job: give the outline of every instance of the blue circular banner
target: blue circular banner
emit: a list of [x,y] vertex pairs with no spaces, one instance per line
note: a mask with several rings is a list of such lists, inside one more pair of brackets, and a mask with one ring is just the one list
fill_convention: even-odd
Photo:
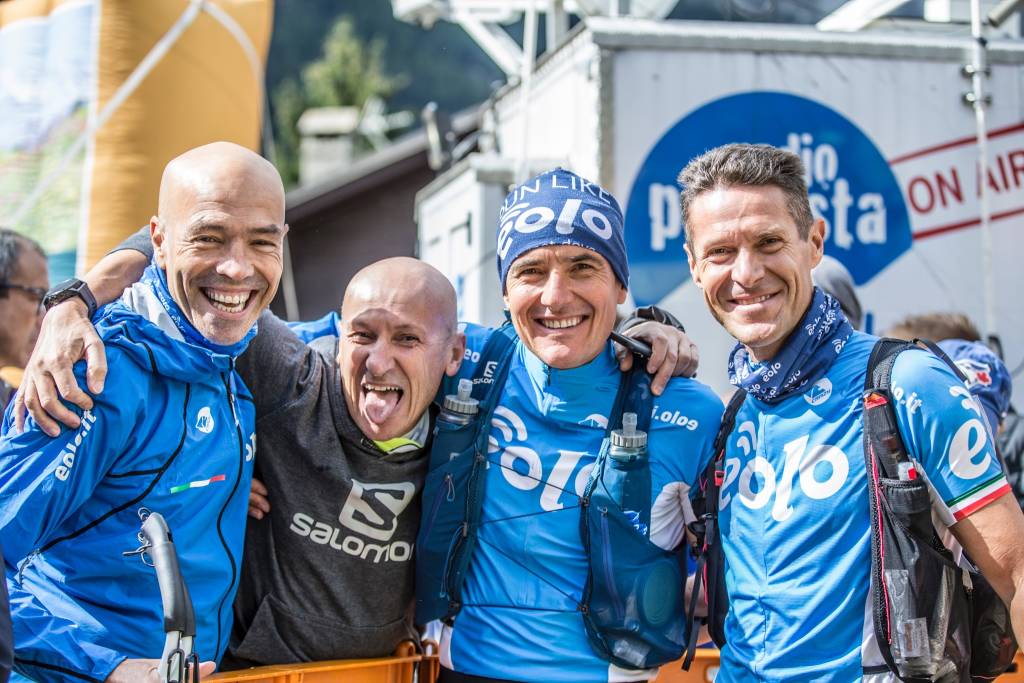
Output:
[[684,235],[680,217],[678,175],[688,161],[714,147],[734,142],[767,143],[795,152],[804,160],[812,212],[826,221],[826,252],[844,263],[858,285],[870,280],[912,245],[909,216],[900,187],[886,160],[865,133],[843,116],[818,102],[788,93],[750,92],[722,98],[703,106],[681,119],[661,137],[646,157],[630,191],[625,218],[626,244],[631,266],[630,288],[638,306],[657,303],[691,277],[683,250]]

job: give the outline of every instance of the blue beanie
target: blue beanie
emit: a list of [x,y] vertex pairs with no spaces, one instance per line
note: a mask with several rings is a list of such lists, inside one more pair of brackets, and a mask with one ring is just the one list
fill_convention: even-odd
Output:
[[967,378],[967,388],[980,402],[985,409],[993,433],[1002,422],[1010,404],[1012,388],[1012,381],[1008,370],[1002,360],[983,343],[954,339],[939,341],[938,346],[950,357]]
[[592,250],[605,258],[623,287],[628,287],[629,273],[623,234],[623,216],[618,203],[612,195],[598,185],[562,168],[557,168],[543,173],[515,188],[506,198],[499,214],[496,248],[498,270],[503,292],[508,271],[513,262],[526,252],[539,247],[557,245],[574,245]]

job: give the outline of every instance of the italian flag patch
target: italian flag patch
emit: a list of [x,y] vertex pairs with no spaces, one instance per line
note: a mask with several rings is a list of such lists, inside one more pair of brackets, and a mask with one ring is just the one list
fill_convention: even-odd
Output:
[[208,479],[195,481],[185,484],[172,487],[171,486],[170,493],[173,494],[191,489],[200,488],[207,486],[215,482],[224,481],[227,475],[219,474]]
[[1000,473],[950,501],[945,502],[956,521],[960,521],[997,498],[1010,491],[1010,487],[1002,473]]

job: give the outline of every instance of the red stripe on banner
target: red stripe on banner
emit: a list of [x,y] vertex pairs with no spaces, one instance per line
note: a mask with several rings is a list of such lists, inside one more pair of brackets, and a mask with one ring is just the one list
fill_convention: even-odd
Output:
[[[980,224],[980,218],[977,218],[934,228],[930,228],[913,234],[913,240],[925,239],[950,232],[976,226]],[[1013,210],[992,214],[990,218],[992,222],[1022,214],[1024,214],[1024,206]]]
[[995,491],[989,494],[967,507],[955,513],[954,516],[956,521],[960,521],[979,509],[1005,494],[1011,492],[1008,482]]
[[210,478],[209,481],[211,483],[220,481],[224,481],[226,479],[226,475],[224,474],[220,474]]
[[[977,140],[976,136],[972,135],[903,155],[889,160],[889,165],[895,165],[916,158],[937,152],[968,144],[975,144]],[[988,139],[995,138],[1022,130],[1024,130],[1024,122],[1018,124],[1000,129],[996,129],[988,132]]]

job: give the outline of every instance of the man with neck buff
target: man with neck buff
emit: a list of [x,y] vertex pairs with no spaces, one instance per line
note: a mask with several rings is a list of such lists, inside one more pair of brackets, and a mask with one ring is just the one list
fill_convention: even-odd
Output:
[[[687,255],[693,278],[712,314],[738,342],[729,360],[730,379],[738,388],[739,411],[725,447],[718,517],[729,605],[719,681],[896,681],[879,648],[889,649],[900,666],[929,666],[943,661],[944,635],[937,649],[914,634],[921,624],[890,610],[891,641],[878,639],[871,591],[896,591],[901,574],[885,572],[885,582],[873,581],[873,525],[883,484],[895,491],[925,479],[921,513],[934,515],[949,530],[1009,607],[1018,641],[1024,632],[1024,519],[1011,494],[978,407],[952,369],[937,356],[917,347],[898,352],[891,367],[891,400],[873,390],[867,368],[878,338],[853,330],[835,299],[812,286],[811,271],[821,258],[825,240],[825,223],[811,215],[801,161],[794,154],[765,145],[734,144],[714,149],[691,162],[680,175]],[[868,411],[890,404],[899,434],[887,447],[904,448],[909,460],[891,480],[879,479],[876,466],[869,473],[865,453],[877,464],[876,427],[866,430]],[[968,669],[959,668],[925,680],[970,680]],[[891,560],[896,546],[886,545]]]
[[[414,259],[399,257],[376,262],[357,273],[345,290],[340,319],[332,315],[308,338],[301,338],[269,312],[260,317],[258,334],[238,362],[238,371],[251,391],[255,405],[258,449],[254,476],[265,486],[252,495],[256,520],[249,523],[230,647],[222,667],[388,655],[402,639],[412,637],[409,609],[413,593],[413,550],[420,519],[419,498],[428,462],[423,449],[430,435],[434,413],[429,409],[443,377],[454,374],[464,355],[464,335],[456,328],[456,300],[452,286],[435,268]],[[41,345],[44,357],[94,348],[74,309],[57,306],[44,322]],[[100,262],[89,277],[100,283],[120,277],[116,269],[148,257],[146,243],[135,238]],[[667,346],[683,342],[670,327],[634,328],[657,346],[670,371],[688,369]],[[41,375],[30,362],[27,381],[36,387]],[[46,371],[60,377],[60,362]]]
[[[76,426],[49,436],[32,420],[22,432],[13,429],[8,411],[0,447],[0,540],[4,547],[14,633],[16,681],[158,681],[157,666],[164,644],[161,598],[154,571],[136,555],[122,555],[137,548],[141,519],[150,511],[161,513],[173,530],[182,574],[190,589],[196,616],[196,652],[206,661],[200,672],[208,674],[227,648],[233,599],[237,588],[250,479],[255,418],[249,393],[235,372],[235,361],[254,337],[256,319],[273,298],[281,275],[285,193],[275,168],[252,152],[230,143],[213,143],[185,153],[167,164],[161,183],[158,212],[150,224],[154,264],[138,263],[133,274],[142,278],[116,301],[100,308],[78,281],[51,291],[50,299],[72,291],[64,305],[84,320],[91,318],[107,351],[112,381],[83,410],[74,411]],[[116,294],[102,283],[95,284],[105,303]],[[84,378],[84,367],[75,367],[75,378]]]

